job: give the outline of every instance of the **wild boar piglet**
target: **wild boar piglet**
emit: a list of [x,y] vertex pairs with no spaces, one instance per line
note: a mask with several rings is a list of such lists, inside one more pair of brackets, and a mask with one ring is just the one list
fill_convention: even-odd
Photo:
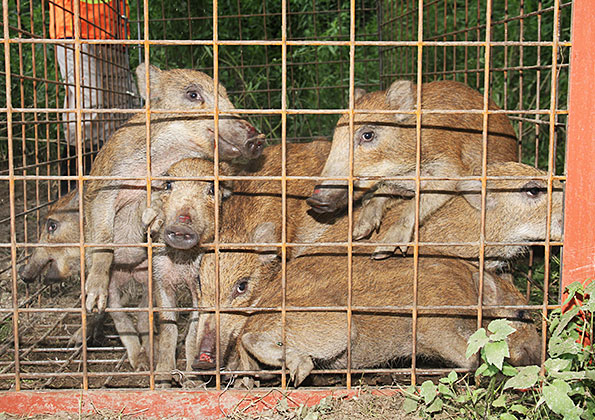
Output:
[[[408,81],[397,80],[387,90],[369,93],[360,92],[356,95],[355,108],[371,112],[354,114],[353,175],[359,178],[354,181],[355,199],[363,198],[363,207],[357,219],[353,233],[355,240],[362,239],[379,227],[387,207],[396,196],[412,197],[416,188],[415,180],[378,180],[379,176],[416,176],[417,148],[416,116],[411,114],[417,107],[417,86]],[[463,84],[451,81],[437,81],[421,85],[421,111],[444,110],[460,111],[456,113],[424,113],[421,117],[421,137],[420,176],[446,177],[446,180],[421,180],[420,223],[449,200],[457,182],[449,179],[468,175],[481,166],[483,149],[483,117],[478,111],[483,109],[483,95]],[[491,114],[488,120],[487,133],[487,162],[517,161],[517,138],[508,117],[503,114]],[[349,154],[350,142],[349,115],[340,117],[334,132],[332,148],[321,176],[344,177],[349,175]],[[327,214],[347,206],[347,181],[327,180],[317,186],[308,201],[314,211]],[[415,200],[408,200],[402,208],[401,216],[379,240],[386,243],[405,243],[411,240],[415,221]],[[489,100],[489,110],[499,109]],[[395,111],[390,113],[375,113],[374,110]]]
[[[411,358],[412,342],[412,317],[406,309],[400,313],[383,310],[386,306],[407,307],[413,304],[413,262],[411,258],[370,261],[368,255],[354,256],[352,292],[353,313],[350,338],[347,334],[347,313],[340,311],[286,312],[285,340],[283,340],[280,312],[257,312],[241,317],[237,315],[231,328],[222,322],[220,329],[222,356],[236,362],[239,370],[253,370],[259,366],[280,367],[284,359],[295,386],[299,385],[315,367],[334,369],[346,368],[348,342],[351,347],[352,369],[389,366],[392,361]],[[424,258],[419,261],[417,339],[417,356],[422,359],[441,360],[444,365],[471,369],[477,366],[477,358],[466,359],[467,341],[477,328],[478,270],[464,261]],[[287,265],[287,306],[308,307],[347,307],[347,269],[344,256],[313,255],[294,259]],[[485,306],[483,313],[485,323],[497,318],[509,318],[516,332],[509,337],[510,361],[513,365],[540,363],[539,335],[527,312],[523,310],[492,308]],[[262,307],[269,308],[281,306],[281,276],[263,282],[237,277],[222,280],[221,300],[225,306]],[[524,298],[508,280],[486,272],[484,278],[484,305],[526,305]],[[463,308],[446,308],[451,305]]]
[[[41,276],[49,281],[63,281],[70,278],[76,282],[80,273],[80,250],[78,246],[36,247],[27,263],[19,268],[19,274],[24,281],[30,282]],[[146,293],[147,271],[146,261],[142,261],[138,265],[130,264],[126,258],[122,259],[123,253],[116,253],[110,274],[107,307],[112,308],[121,308],[127,306],[140,292],[141,298],[138,302],[139,307],[147,307]],[[39,239],[39,244],[75,244],[79,242],[80,235],[79,224],[79,199],[78,190],[72,190],[49,208],[44,228]],[[123,312],[110,312],[117,332],[126,349],[129,362],[134,369],[145,370],[149,367],[147,355],[149,342],[148,315],[141,313],[137,314],[137,324],[135,325],[131,316]],[[92,315],[88,318],[86,334],[87,338],[101,336],[106,313]],[[69,342],[76,345],[82,341],[82,330],[78,330]],[[127,223],[121,218],[116,218],[116,229],[122,229],[122,223]]]
[[[213,158],[215,128],[213,115],[215,99],[215,87],[213,79],[201,71],[179,69],[163,71],[153,66],[146,67],[142,63],[137,69],[138,89],[145,100],[146,86],[149,82],[151,95],[150,102],[152,111],[172,111],[168,112],[152,112],[150,120],[150,143],[151,175],[160,177],[174,163],[185,158]],[[145,113],[138,113],[116,131],[98,154],[91,171],[91,176],[138,177],[140,180],[92,179],[85,183],[85,197],[86,241],[98,244],[123,243],[131,244],[142,243],[146,235],[140,219],[147,203],[144,190],[147,167],[147,117]],[[228,97],[225,88],[219,84],[217,92],[219,113],[218,128],[219,159],[228,160],[241,156],[250,159],[258,157],[264,148],[263,136],[250,124],[233,113],[235,109]],[[86,285],[88,310],[104,310],[106,303],[110,269],[115,252],[126,253],[129,260],[138,263],[146,258],[146,249],[142,247],[125,247],[114,250],[112,246],[90,248],[87,253],[89,272]],[[125,217],[129,222],[121,232],[114,229],[116,217]],[[195,111],[196,113],[180,113],[175,111]]]

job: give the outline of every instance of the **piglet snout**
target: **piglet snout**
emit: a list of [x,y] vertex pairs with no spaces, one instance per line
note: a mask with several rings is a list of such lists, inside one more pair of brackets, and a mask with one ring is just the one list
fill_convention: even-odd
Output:
[[175,224],[166,227],[164,233],[164,239],[166,244],[174,248],[187,250],[197,245],[199,237],[194,230],[187,226],[182,224]]

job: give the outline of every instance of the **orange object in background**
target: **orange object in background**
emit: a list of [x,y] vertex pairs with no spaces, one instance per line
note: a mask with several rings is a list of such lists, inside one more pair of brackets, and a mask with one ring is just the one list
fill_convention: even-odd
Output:
[[[80,34],[80,39],[127,39],[129,35],[129,27],[127,19],[129,12],[128,0],[79,0]],[[75,0],[49,0],[50,26],[50,38],[55,39],[73,38],[75,23]]]

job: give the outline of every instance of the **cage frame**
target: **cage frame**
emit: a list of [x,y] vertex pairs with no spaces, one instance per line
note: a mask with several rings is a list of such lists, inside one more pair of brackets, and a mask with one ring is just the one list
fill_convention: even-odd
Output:
[[[592,259],[592,250],[589,245],[595,243],[595,230],[585,232],[583,226],[593,225],[595,210],[595,172],[592,164],[595,159],[595,146],[592,140],[595,132],[590,123],[590,112],[595,108],[592,96],[585,92],[593,92],[593,87],[587,82],[595,77],[595,70],[593,66],[595,55],[590,48],[591,33],[588,29],[588,23],[595,18],[595,13],[588,5],[588,0],[575,0],[573,4],[572,33],[572,41],[564,46],[572,46],[571,70],[569,87],[570,95],[568,130],[567,163],[567,177],[560,177],[550,174],[548,178],[550,192],[553,179],[566,179],[565,217],[565,250],[563,258],[563,272],[562,287],[574,281],[584,281],[585,277],[592,276],[595,269]],[[278,179],[282,181],[282,189],[286,193],[286,181],[295,178],[305,178],[287,176],[285,160],[286,156],[285,152],[287,125],[287,116],[292,114],[335,113],[339,111],[349,111],[350,129],[353,134],[354,102],[353,68],[355,45],[380,45],[374,41],[356,41],[354,28],[355,0],[351,0],[350,40],[348,42],[338,41],[325,41],[315,42],[289,41],[285,32],[281,41],[266,41],[267,45],[280,45],[285,58],[288,45],[331,45],[350,46],[350,79],[349,110],[329,110],[320,111],[290,109],[287,105],[286,95],[282,95],[282,109],[248,110],[241,110],[242,113],[259,114],[279,113],[282,118],[282,142],[283,146],[282,161],[283,172]],[[117,391],[89,390],[87,382],[83,394],[93,399],[96,406],[99,400],[109,401],[113,397],[126,403],[127,408],[132,409],[140,394],[149,401],[152,406],[157,408],[164,395],[176,402],[185,401],[190,398],[197,404],[204,404],[211,407],[213,399],[219,401],[223,394],[232,395],[236,404],[245,393],[227,390],[190,392],[186,391]],[[22,410],[25,405],[29,407],[28,412],[32,414],[39,410],[47,410],[49,404],[58,411],[65,406],[69,412],[78,407],[82,398],[77,391],[16,391],[0,392],[0,411],[10,412],[14,409]],[[213,9],[214,35],[212,42],[206,41],[189,41],[187,45],[213,45],[215,58],[218,45],[254,45],[255,41],[235,41],[217,40],[217,6]],[[14,201],[11,199],[11,242],[10,247],[13,260],[13,280],[16,284],[16,253],[17,246],[14,223],[15,214]],[[145,38],[142,42],[145,47],[145,61],[149,62],[149,49],[151,45],[170,45],[179,41],[173,40],[165,40],[158,42],[148,39],[148,12],[145,6]],[[389,46],[394,44],[416,46],[418,50],[418,64],[423,46],[434,44],[422,41],[421,33],[423,13],[420,13],[418,40],[410,43],[385,41],[382,45]],[[336,392],[344,392],[340,389],[304,391],[304,398],[314,401]],[[275,244],[281,247],[283,258],[286,254],[286,228],[287,222],[285,195],[283,193],[283,230],[281,243]],[[5,61],[10,63],[9,44],[17,44],[21,41],[16,41],[8,36],[8,25],[4,25]],[[29,178],[15,175],[14,170],[6,177],[0,177],[9,181],[11,198],[14,196],[14,182]],[[14,321],[14,330],[18,332],[18,314],[28,312],[18,308],[18,302],[13,301]],[[349,197],[353,197],[353,160],[351,147],[350,155]],[[150,176],[150,156],[147,154],[147,166],[148,172],[147,181],[148,203],[150,203],[150,180],[160,178]],[[7,113],[9,123],[13,113],[21,110],[10,105],[4,110],[0,110]],[[72,43],[77,53],[77,60],[80,60],[80,40],[76,36]],[[351,370],[348,363],[346,393],[351,392]],[[418,176],[414,178],[417,183],[417,207],[419,207],[419,181],[424,178],[419,176],[419,153],[418,155]],[[554,131],[555,115],[555,105],[550,113],[550,130]],[[82,221],[81,215],[81,239],[80,243],[82,260],[84,263],[83,250],[88,244],[83,242]],[[485,161],[484,163],[484,176],[480,177],[483,182],[482,196],[485,203],[485,182],[490,178],[485,175]],[[82,169],[82,153],[80,141],[76,144],[79,149],[77,165]],[[287,386],[284,367],[281,371],[283,395]],[[219,176],[216,168],[213,180],[216,185],[227,177]],[[4,20],[7,23],[8,0],[3,0]],[[289,395],[300,401],[302,391],[291,391]],[[418,147],[419,145],[419,120],[421,115],[419,102],[415,113],[418,119]],[[79,130],[83,112],[79,107],[76,111]],[[350,229],[353,223],[352,210],[352,200],[349,199]],[[282,258],[283,283],[285,283],[286,259]],[[226,244],[218,244],[217,235],[214,244],[216,255],[220,245],[223,250]],[[8,70],[6,87],[8,99],[10,96],[9,86],[10,74]],[[216,122],[220,113],[215,105],[214,117],[216,130],[218,126]],[[559,46],[555,41],[551,43],[544,43],[544,46],[551,46],[555,51]],[[137,111],[145,111],[148,119],[151,112],[150,105]],[[287,80],[285,75],[283,79],[282,91],[287,92]],[[88,177],[78,175],[77,180],[80,186]],[[418,238],[412,244],[416,250],[414,255],[418,258]],[[555,306],[544,304],[542,309],[546,313]],[[412,367],[412,380],[414,380],[417,371],[413,360]],[[352,240],[350,232],[347,243],[348,250],[352,249]],[[222,412],[216,411],[209,414],[205,412],[205,416],[219,416]],[[77,96],[80,95],[80,77],[77,77]],[[153,316],[152,300],[149,299],[149,315]],[[286,0],[283,0],[283,18],[286,18]],[[65,398],[72,398],[70,405],[61,404]],[[218,86],[218,72],[214,71],[215,86]],[[418,82],[421,81],[421,65],[418,65]],[[257,391],[251,395],[264,395],[267,391]],[[220,375],[217,375],[217,389],[221,386]],[[281,309],[283,316],[288,309],[284,304]],[[85,324],[86,313],[82,311],[83,327]],[[492,42],[484,43],[487,47],[499,44]],[[245,243],[241,246],[258,246],[259,244]],[[86,40],[82,43],[92,44],[100,42]],[[436,46],[449,45],[442,42],[434,42]],[[218,227],[218,212],[215,212],[215,223]],[[349,300],[347,311],[350,318],[351,305]],[[147,244],[149,250],[153,249],[150,238]],[[155,415],[165,415],[166,411],[155,412]],[[152,273],[149,269],[149,285],[151,285]],[[286,74],[286,60],[283,60],[284,66],[283,74]],[[488,112],[483,111],[486,125]],[[125,41],[129,44],[138,44],[138,41]],[[48,40],[33,40],[42,44]],[[214,59],[214,67],[217,68],[218,59]],[[487,137],[486,129],[484,131],[484,143]],[[489,77],[484,77],[485,83],[488,83]],[[82,209],[82,197],[78,202]],[[149,264],[151,259],[151,251],[149,251]],[[220,310],[218,306],[214,310],[218,313]],[[15,345],[18,353],[18,339]],[[149,146],[149,138],[147,134],[147,146]],[[555,244],[548,240],[545,244]],[[18,356],[14,364],[18,366]],[[147,97],[150,90],[147,84]],[[114,44],[123,44],[121,40]],[[585,197],[594,197],[586,201]],[[351,256],[348,260],[351,268]],[[286,28],[285,19],[282,27]],[[484,68],[489,72],[489,65]],[[485,56],[489,60],[488,51]],[[483,97],[487,102],[487,94]],[[7,124],[10,132],[11,124]],[[150,126],[146,124],[148,133]],[[85,351],[85,345],[83,345],[83,355]],[[546,272],[548,262],[546,257]],[[173,404],[167,408],[173,409]],[[16,299],[15,292],[12,299]],[[87,377],[83,371],[83,378]],[[43,404],[39,400],[41,395]],[[36,180],[44,177],[35,177]],[[14,291],[17,285],[13,284]],[[107,44],[111,42],[100,41]],[[106,403],[106,408],[111,406]],[[143,410],[140,406],[137,410]],[[587,208],[594,211],[584,210]],[[151,388],[155,387],[153,382]],[[480,273],[484,270],[480,268]]]

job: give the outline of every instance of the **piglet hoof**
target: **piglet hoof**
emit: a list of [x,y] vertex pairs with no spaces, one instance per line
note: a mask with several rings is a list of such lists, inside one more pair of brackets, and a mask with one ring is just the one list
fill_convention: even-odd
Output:
[[150,232],[152,236],[159,231],[163,225],[164,221],[160,216],[157,211],[150,207],[144,210],[141,220],[143,225],[144,229],[150,228]]
[[68,342],[68,347],[78,347],[82,344],[83,340],[82,327],[81,327],[71,336]]
[[372,259],[377,260],[381,260],[386,259],[392,256],[397,248],[390,246],[378,246],[374,251],[371,257]]
[[358,220],[353,230],[353,240],[361,240],[367,237],[376,229],[375,225],[366,220]]
[[143,348],[138,354],[135,358],[132,358],[129,360],[131,365],[135,371],[145,371],[149,370],[149,359],[146,353]]
[[314,369],[314,365],[311,358],[307,356],[298,356],[296,357],[288,357],[287,364],[288,370],[289,368],[290,375],[296,389],[310,373]]
[[155,387],[161,389],[168,389],[172,387],[172,376],[168,374],[160,374],[155,376]]
[[151,225],[157,216],[157,213],[153,208],[149,207],[144,210],[141,219],[143,226],[145,229],[150,225]]
[[255,385],[255,380],[251,377],[244,377],[240,379],[236,379],[234,383],[234,388],[237,389],[243,389],[250,390],[254,388],[256,384]]
[[398,248],[404,257],[405,255],[406,257],[408,250],[408,246],[406,245],[401,245],[403,246],[399,246]]
[[102,313],[105,311],[107,304],[109,279],[109,275],[107,274],[90,274],[88,277],[86,287],[86,308],[89,313],[95,311]]

